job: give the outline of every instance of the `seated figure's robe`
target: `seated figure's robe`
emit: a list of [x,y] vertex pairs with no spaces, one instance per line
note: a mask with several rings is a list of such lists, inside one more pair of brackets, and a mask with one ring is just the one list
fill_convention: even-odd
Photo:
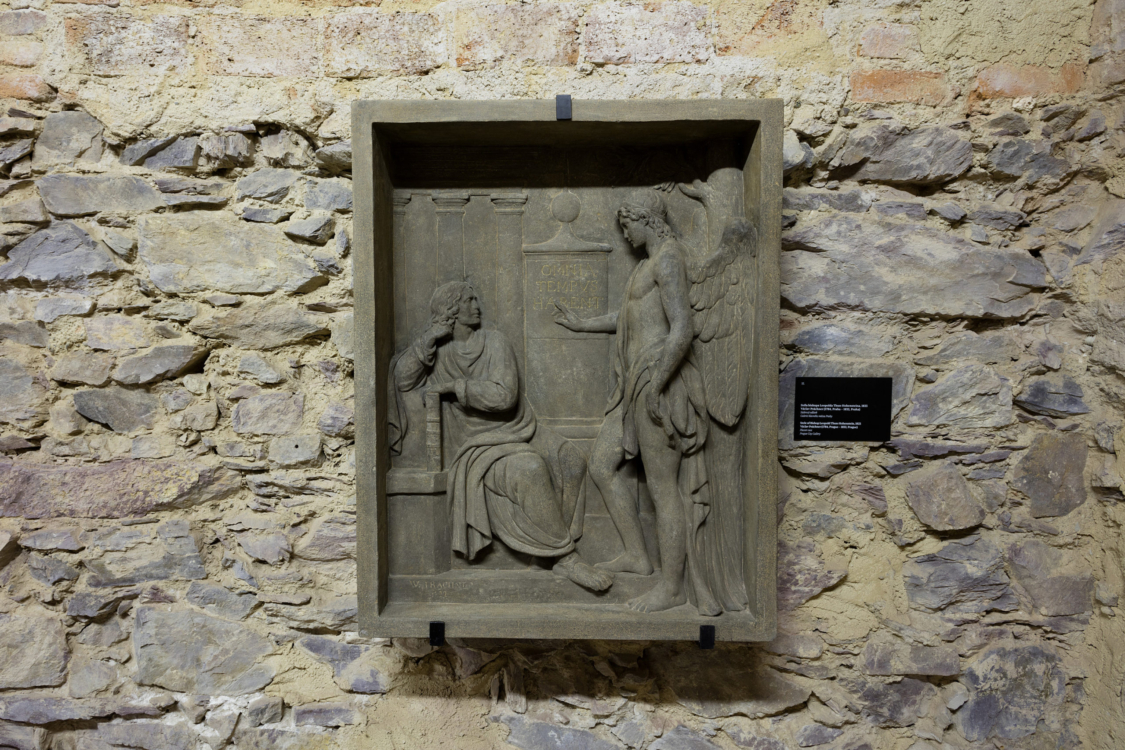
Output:
[[471,559],[496,536],[513,550],[541,557],[559,557],[573,551],[582,529],[585,501],[586,461],[580,451],[556,433],[537,424],[533,410],[520,393],[517,361],[511,346],[500,332],[476,329],[466,342],[448,340],[426,352],[416,342],[399,356],[393,367],[395,396],[391,404],[391,450],[395,451],[409,427],[399,393],[453,383],[456,399],[443,399],[442,427],[455,449],[446,482],[451,505],[453,549]]

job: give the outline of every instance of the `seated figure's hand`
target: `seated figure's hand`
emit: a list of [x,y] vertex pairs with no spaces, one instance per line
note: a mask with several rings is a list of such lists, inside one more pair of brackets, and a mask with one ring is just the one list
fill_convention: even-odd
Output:
[[446,394],[456,394],[455,382],[447,382],[449,383],[437,384],[432,385],[426,389],[425,393],[428,395],[435,395],[440,396]]
[[584,325],[584,321],[564,303],[558,301],[554,301],[554,305],[556,309],[553,316],[556,323],[572,331],[579,332],[585,330]]
[[424,335],[425,340],[429,347],[435,346],[437,342],[447,338],[452,335],[454,323],[453,319],[445,319],[439,321],[429,328]]

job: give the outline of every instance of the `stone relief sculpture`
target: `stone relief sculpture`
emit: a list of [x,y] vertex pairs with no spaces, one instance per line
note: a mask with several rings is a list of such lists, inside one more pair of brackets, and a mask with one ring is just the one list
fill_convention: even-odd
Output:
[[[522,554],[556,560],[554,572],[592,591],[608,590],[618,573],[657,579],[626,604],[640,612],[657,612],[689,603],[703,615],[746,609],[747,596],[742,564],[743,495],[740,427],[748,393],[747,353],[752,335],[754,228],[736,215],[737,170],[720,170],[708,181],[641,189],[616,209],[616,224],[639,259],[625,284],[620,311],[585,319],[569,307],[567,295],[550,296],[554,323],[574,333],[617,334],[611,357],[614,388],[587,462],[580,448],[537,420],[524,391],[541,383],[522,383],[515,349],[502,332],[481,327],[480,299],[470,283],[454,280],[438,287],[431,298],[428,324],[392,362],[393,400],[389,421],[392,453],[399,452],[411,427],[404,395],[422,390],[426,398],[429,451],[437,450],[433,470],[445,469],[451,549],[470,562],[496,541]],[[591,566],[576,550],[584,524],[587,471],[603,500],[625,551]],[[581,211],[573,194],[564,191],[551,205],[563,227],[552,242],[524,247],[540,257],[547,251],[604,255],[610,246],[575,238],[569,225]],[[659,574],[646,547],[630,460],[640,463],[654,505]],[[541,271],[553,274],[585,268],[583,262],[549,261]],[[535,282],[543,287],[585,288],[590,282]],[[450,461],[442,467],[441,444],[448,446]],[[682,226],[675,226],[668,207],[674,204]]]
[[[661,570],[657,584],[627,604],[642,612],[662,611],[689,602],[705,615],[747,608],[747,594],[742,568],[742,484],[740,424],[748,393],[747,349],[753,326],[753,256],[756,251],[754,227],[733,215],[732,187],[698,182],[641,191],[617,210],[619,225],[630,245],[645,255],[629,277],[619,312],[583,320],[564,304],[557,303],[556,323],[572,331],[616,333],[614,364],[616,384],[590,458],[590,474],[604,499],[626,550],[617,558],[595,566],[608,572],[651,575],[654,568],[646,550],[637,503],[621,471],[626,460],[640,460],[655,504]],[[704,247],[688,247],[685,234],[669,224],[667,202],[674,192],[703,205],[706,230],[695,234]],[[711,182],[735,179],[734,169],[714,175]]]
[[733,641],[770,641],[777,629],[778,341],[783,120],[781,101],[582,102],[571,120],[558,120],[548,101],[512,102],[366,102],[355,107],[356,158],[356,460],[361,628],[375,637],[486,637]]
[[401,395],[421,388],[429,399],[441,399],[441,423],[453,451],[447,481],[450,512],[452,549],[470,561],[497,539],[513,550],[537,557],[557,559],[553,572],[595,592],[609,588],[614,577],[587,564],[574,548],[581,534],[584,517],[587,467],[585,458],[575,446],[538,421],[522,392],[515,350],[500,331],[482,329],[480,300],[471,284],[455,280],[436,288],[431,299],[429,324],[392,363],[395,399],[390,411],[391,451],[398,452],[410,426]]

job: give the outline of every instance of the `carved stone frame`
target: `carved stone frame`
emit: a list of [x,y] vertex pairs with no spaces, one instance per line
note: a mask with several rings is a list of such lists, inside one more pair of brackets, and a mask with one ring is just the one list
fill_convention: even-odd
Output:
[[[576,639],[698,640],[701,625],[714,625],[717,641],[768,641],[776,636],[776,598],[778,387],[779,254],[781,233],[783,105],[780,99],[739,101],[574,101],[572,121],[556,121],[555,101],[357,101],[352,107],[354,223],[356,446],[359,629],[367,637],[427,637],[431,622],[444,622],[447,637]],[[760,227],[755,343],[751,365],[751,394],[745,418],[751,419],[746,448],[745,568],[750,596],[749,610],[712,617],[671,612],[644,614],[623,610],[592,614],[590,606],[576,612],[573,604],[468,604],[397,602],[389,598],[387,386],[394,343],[393,193],[392,170],[396,144],[407,140],[414,149],[441,144],[453,127],[463,141],[508,137],[547,144],[565,140],[578,144],[597,142],[600,135],[652,137],[692,140],[716,128],[745,133],[748,155],[743,166],[745,216]]]

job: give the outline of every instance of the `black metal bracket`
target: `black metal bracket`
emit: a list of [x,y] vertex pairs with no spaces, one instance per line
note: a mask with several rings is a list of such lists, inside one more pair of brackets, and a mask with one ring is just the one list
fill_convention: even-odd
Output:
[[570,95],[556,95],[556,120],[572,120],[572,99]]
[[710,650],[715,648],[716,630],[714,625],[700,625],[699,646],[702,650]]
[[445,641],[445,622],[433,621],[429,623],[429,645],[436,647],[440,647],[444,645]]

